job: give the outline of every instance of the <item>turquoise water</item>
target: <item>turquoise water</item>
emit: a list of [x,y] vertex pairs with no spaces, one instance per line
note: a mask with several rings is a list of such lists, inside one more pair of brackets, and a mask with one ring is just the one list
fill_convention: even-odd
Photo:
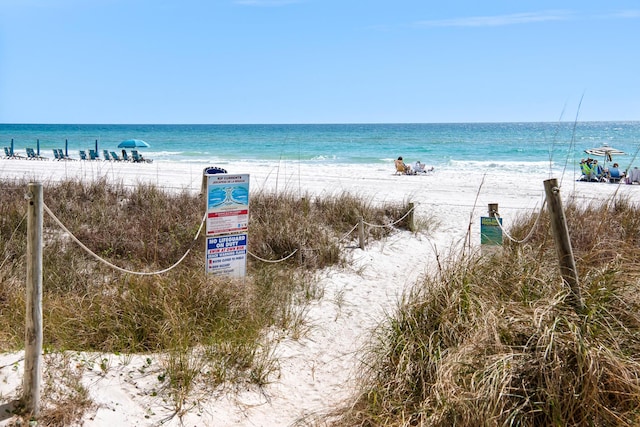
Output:
[[145,157],[160,161],[226,163],[240,160],[261,162],[284,161],[324,164],[387,164],[401,154],[407,162],[421,161],[439,168],[468,168],[479,167],[505,169],[574,167],[585,155],[583,150],[600,146],[606,143],[629,154],[616,159],[623,168],[635,161],[634,156],[640,147],[640,122],[561,122],[557,123],[470,123],[448,124],[320,124],[298,125],[72,125],[0,124],[0,145],[9,146],[13,138],[15,151],[23,153],[26,147],[36,148],[39,141],[41,155],[53,157],[51,148],[64,148],[66,140],[70,157],[78,157],[78,150],[94,148],[97,141],[100,152],[104,149],[120,152],[116,147],[121,140],[134,138],[143,139],[151,145],[142,151]]

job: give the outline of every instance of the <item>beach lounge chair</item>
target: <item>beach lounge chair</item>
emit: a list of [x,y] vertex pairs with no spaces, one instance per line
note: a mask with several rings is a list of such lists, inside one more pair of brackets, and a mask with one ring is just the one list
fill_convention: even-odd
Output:
[[595,182],[599,182],[600,178],[597,174],[597,167],[594,167],[591,159],[582,159],[580,163],[581,173],[581,177],[578,181]]
[[60,160],[62,159],[59,156],[58,149],[52,149],[53,155],[54,155],[54,159],[59,161]]
[[111,160],[110,155],[108,150],[103,150],[103,153],[104,161],[109,161]]
[[100,160],[99,155],[94,149],[90,149],[89,152],[89,159],[92,160]]
[[121,161],[122,159],[118,156],[116,152],[112,151],[110,152],[111,158],[112,160],[117,161]]
[[6,151],[5,149],[5,153],[8,153],[8,158],[13,159],[26,159],[27,157],[17,154],[9,148]]
[[64,153],[63,149],[57,149],[58,155],[59,160],[77,160],[70,157]]
[[36,154],[34,149],[32,148],[26,148],[27,159],[32,160],[46,160],[47,158]]
[[137,150],[132,150],[131,153],[133,162],[142,162],[142,160]]
[[9,147],[4,147],[5,157],[5,158],[10,159],[17,159],[26,158],[23,156],[19,155],[12,151],[11,150]]
[[83,150],[79,150],[79,155],[81,160],[88,160],[88,158],[86,152]]
[[608,169],[608,181],[611,183],[619,183],[625,176],[625,174],[619,170],[618,164],[614,164],[614,166]]
[[639,183],[640,185],[640,169],[637,168],[639,167],[634,167],[633,169],[629,170],[629,171],[626,178],[626,183],[628,184]]
[[396,170],[395,175],[401,174],[414,174],[411,170],[409,166],[405,164],[402,158],[403,157],[400,157],[394,161]]
[[431,166],[427,168],[425,164],[419,161],[417,161],[414,165],[413,171],[417,174],[426,174],[430,173],[434,171],[434,167],[432,166]]
[[129,161],[132,159],[130,159],[126,150],[127,149],[123,149],[122,152],[122,157],[123,161]]
[[131,151],[133,162],[145,162],[150,163],[153,161],[149,159],[144,159],[144,158],[137,150],[133,150]]

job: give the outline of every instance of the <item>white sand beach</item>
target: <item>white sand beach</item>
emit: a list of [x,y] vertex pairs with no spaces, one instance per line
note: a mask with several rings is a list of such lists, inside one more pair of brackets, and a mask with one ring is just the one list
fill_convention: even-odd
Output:
[[[214,395],[199,396],[193,407],[182,418],[173,416],[172,408],[152,393],[159,367],[157,362],[142,370],[148,358],[159,359],[161,355],[127,357],[115,355],[77,355],[82,360],[108,360],[109,368],[106,373],[97,368],[86,372],[83,381],[97,407],[82,419],[83,426],[151,426],[161,424],[171,426],[287,426],[329,410],[352,395],[354,378],[362,346],[366,344],[372,329],[383,320],[385,313],[393,312],[401,295],[423,275],[433,271],[435,257],[461,245],[470,226],[472,245],[480,245],[480,218],[487,215],[487,204],[497,203],[505,228],[519,215],[540,211],[543,202],[545,174],[494,175],[480,171],[459,176],[449,171],[438,170],[423,176],[394,176],[393,164],[382,166],[270,164],[239,163],[220,165],[232,173],[250,173],[251,191],[288,191],[301,194],[335,194],[346,192],[370,198],[374,201],[404,200],[416,203],[416,217],[430,219],[435,226],[430,234],[401,231],[381,241],[371,243],[363,250],[351,247],[346,249],[351,261],[347,268],[331,268],[320,273],[320,286],[325,290],[322,299],[313,304],[305,314],[309,330],[300,338],[284,337],[274,350],[279,362],[279,373],[262,389],[222,389]],[[149,182],[168,188],[200,192],[203,168],[212,165],[193,163],[156,162],[147,164],[77,161],[34,161],[1,159],[0,174],[2,178],[25,178],[44,182],[70,178],[86,180],[103,179],[131,184]],[[640,195],[640,185],[576,182],[573,173],[562,178],[561,191],[563,199],[573,195],[580,201],[599,203],[617,194],[635,201]],[[22,353],[0,353],[0,405],[6,405],[21,385],[23,364]],[[0,425],[7,425],[15,420],[2,411]]]

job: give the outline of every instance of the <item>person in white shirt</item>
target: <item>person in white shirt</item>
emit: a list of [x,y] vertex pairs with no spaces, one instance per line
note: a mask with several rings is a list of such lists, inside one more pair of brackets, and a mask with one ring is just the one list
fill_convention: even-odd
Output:
[[434,170],[434,168],[433,166],[428,169],[425,169],[425,164],[420,162],[419,160],[415,163],[414,167],[414,171],[417,173],[424,173],[429,172]]

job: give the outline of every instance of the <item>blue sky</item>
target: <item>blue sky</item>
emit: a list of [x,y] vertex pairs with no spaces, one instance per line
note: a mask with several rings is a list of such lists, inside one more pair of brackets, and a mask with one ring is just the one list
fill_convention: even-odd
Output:
[[0,123],[390,123],[554,121],[640,120],[640,3],[634,1],[519,1],[331,0],[0,0]]

